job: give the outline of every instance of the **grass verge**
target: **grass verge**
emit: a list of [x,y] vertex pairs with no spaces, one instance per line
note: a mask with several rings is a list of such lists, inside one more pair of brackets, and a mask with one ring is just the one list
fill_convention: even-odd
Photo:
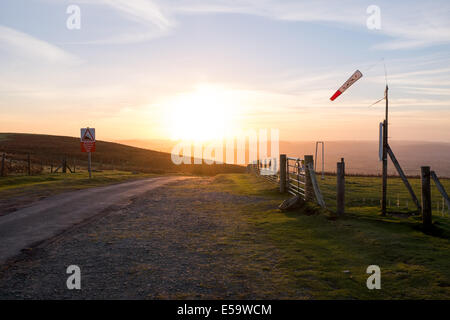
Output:
[[[434,217],[435,228],[441,232],[431,235],[423,233],[420,229],[420,221],[417,217],[401,218],[393,216],[380,217],[377,210],[363,207],[353,210],[343,218],[336,220],[328,219],[325,214],[306,215],[299,211],[285,213],[277,209],[277,205],[286,197],[278,193],[276,187],[263,179],[250,175],[219,175],[208,188],[212,190],[219,190],[237,194],[264,197],[268,201],[237,205],[235,209],[240,211],[244,220],[253,226],[261,229],[261,237],[279,251],[279,268],[283,270],[282,274],[289,279],[286,291],[304,288],[312,299],[450,299],[450,224],[448,218]],[[369,275],[365,271],[369,265],[378,265],[381,269],[381,290],[369,290],[366,286],[366,281]],[[245,240],[233,238],[233,241]]]
[[155,176],[155,174],[147,174],[139,173],[135,174],[126,171],[106,170],[107,171],[94,172],[90,180],[87,172],[68,173],[66,174],[60,173],[44,174],[27,176],[25,175],[9,176],[0,178],[0,192],[16,190],[29,187],[38,188],[52,188],[56,190],[73,189],[80,189],[121,182],[129,180]]

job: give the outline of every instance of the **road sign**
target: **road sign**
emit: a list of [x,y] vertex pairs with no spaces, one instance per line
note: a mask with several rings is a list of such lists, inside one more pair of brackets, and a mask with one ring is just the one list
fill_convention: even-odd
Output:
[[89,128],[81,128],[81,151],[84,152],[95,152],[95,128],[91,128],[87,127]]

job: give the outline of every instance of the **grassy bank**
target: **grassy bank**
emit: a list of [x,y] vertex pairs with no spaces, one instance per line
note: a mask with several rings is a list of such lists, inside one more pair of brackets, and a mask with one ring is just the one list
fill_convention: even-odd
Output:
[[[254,241],[255,250],[261,252],[266,248],[275,247],[278,252],[279,260],[277,267],[282,271],[279,281],[287,283],[285,292],[293,292],[303,287],[310,298],[317,299],[450,299],[450,294],[450,224],[448,218],[434,217],[436,226],[440,231],[439,235],[426,235],[420,229],[420,221],[417,217],[401,218],[393,216],[382,218],[375,207],[352,208],[345,218],[332,221],[324,214],[305,215],[302,211],[285,213],[278,210],[277,206],[284,197],[277,192],[276,187],[263,179],[248,175],[221,175],[216,178],[210,189],[214,190],[265,198],[267,201],[250,203],[246,205],[236,205],[235,210],[240,211],[243,221],[259,229],[259,239]],[[366,286],[367,275],[366,268],[370,265],[378,265],[381,269],[382,290],[368,290]],[[226,242],[245,241],[246,234],[236,234]]]

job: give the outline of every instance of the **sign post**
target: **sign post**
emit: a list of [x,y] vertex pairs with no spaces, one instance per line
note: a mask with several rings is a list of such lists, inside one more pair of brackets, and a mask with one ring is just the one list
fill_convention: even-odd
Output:
[[89,178],[93,177],[92,176],[91,165],[91,152],[95,152],[95,128],[91,128],[87,127],[85,128],[81,128],[81,151],[83,152],[87,152],[88,154],[88,164]]
[[89,178],[93,177],[92,176],[91,171],[92,173],[91,168],[91,152],[88,152],[88,166]]

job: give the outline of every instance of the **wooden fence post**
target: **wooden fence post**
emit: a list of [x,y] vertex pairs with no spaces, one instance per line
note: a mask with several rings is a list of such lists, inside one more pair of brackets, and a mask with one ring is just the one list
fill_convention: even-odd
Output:
[[422,197],[422,201],[421,205],[422,209],[422,220],[424,228],[427,228],[431,227],[432,221],[431,197],[430,178],[430,166],[421,166],[421,185],[422,191],[421,193]]
[[5,175],[5,153],[2,154],[1,170],[1,176],[4,177]]
[[287,161],[286,154],[280,154],[280,164],[279,168],[280,176],[280,193],[285,193],[286,191],[286,184],[287,180],[286,175],[287,169],[286,171],[287,166],[286,161]]
[[337,214],[340,216],[344,214],[345,212],[345,163],[343,158],[340,160],[342,161],[337,163]]
[[28,175],[31,175],[31,164],[30,155],[28,152],[27,159],[27,171]]
[[62,173],[66,173],[67,171],[67,164],[65,156],[62,161]]
[[310,172],[310,168],[314,169],[314,160],[312,155],[306,155],[304,156],[305,174],[305,200],[308,201],[314,201],[315,197],[314,196],[314,191]]

